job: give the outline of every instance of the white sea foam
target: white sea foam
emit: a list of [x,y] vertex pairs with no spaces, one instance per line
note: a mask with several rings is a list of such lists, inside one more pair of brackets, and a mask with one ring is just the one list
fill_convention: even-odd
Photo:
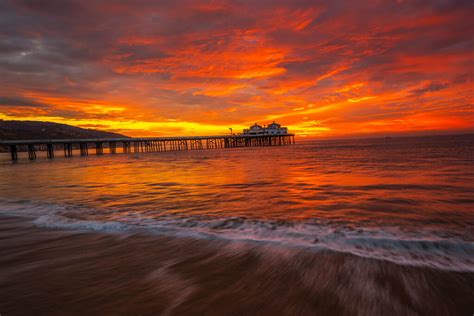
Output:
[[124,231],[129,229],[128,225],[119,222],[113,221],[108,221],[104,222],[87,220],[83,220],[68,218],[64,216],[53,214],[50,214],[41,216],[33,221],[34,224],[40,227],[56,228],[69,229],[84,230],[99,231]]
[[188,236],[199,238],[218,238],[230,240],[278,244],[283,246],[300,247],[315,251],[328,249],[333,251],[349,253],[364,257],[386,260],[404,265],[425,266],[443,270],[474,272],[474,243],[454,236],[450,237],[442,236],[432,231],[405,232],[396,227],[370,228],[353,228],[346,226],[338,226],[315,222],[298,222],[268,221],[237,218],[216,219],[204,218],[180,218],[166,217],[146,218],[136,215],[114,219],[95,220],[74,218],[67,215],[72,213],[64,206],[28,203],[28,201],[10,202],[0,201],[2,214],[34,216],[33,223],[39,227],[110,232],[122,232],[138,229],[157,234]]
[[291,246],[303,247],[315,250],[329,249],[334,251],[351,253],[359,256],[386,260],[405,265],[427,266],[443,270],[466,271],[474,272],[474,243],[454,237],[441,237],[432,232],[420,231],[413,233],[404,232],[394,227],[353,229],[348,227],[340,227],[318,223],[299,222],[295,223],[268,221],[245,220],[238,218],[232,219],[220,219],[199,221],[195,220],[160,219],[146,225],[154,230],[171,232],[176,231],[181,233],[185,232],[203,236],[209,236],[234,240],[242,240],[260,242],[267,242]]

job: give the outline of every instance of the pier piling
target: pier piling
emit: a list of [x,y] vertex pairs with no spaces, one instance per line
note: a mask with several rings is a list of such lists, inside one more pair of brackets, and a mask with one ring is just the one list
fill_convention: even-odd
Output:
[[32,144],[28,144],[28,156],[29,160],[34,160],[36,159],[36,155],[35,146]]
[[112,154],[116,154],[116,142],[109,142],[109,147],[111,155]]
[[54,158],[54,149],[53,144],[49,143],[47,145],[47,158],[51,159]]
[[80,155],[83,156],[88,156],[88,144],[86,143],[80,143],[79,145],[80,151]]
[[103,155],[103,143],[101,142],[96,142],[96,155]]
[[64,146],[64,156],[68,158],[71,157],[73,157],[73,144],[71,143],[64,143],[63,148]]
[[10,145],[11,159],[13,161],[19,160],[18,159],[17,146],[15,145]]
[[131,149],[130,146],[130,142],[123,142],[123,153],[128,153],[132,152],[129,150]]

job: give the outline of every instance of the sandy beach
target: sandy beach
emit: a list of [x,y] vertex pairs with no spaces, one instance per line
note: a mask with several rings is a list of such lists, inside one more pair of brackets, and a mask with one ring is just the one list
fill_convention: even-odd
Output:
[[313,315],[318,314],[351,315],[385,314],[390,315],[470,315],[474,309],[474,275],[470,273],[447,272],[426,268],[403,266],[384,261],[362,258],[352,255],[326,251],[318,253],[295,249],[249,243],[167,237],[138,233],[122,234],[56,230],[35,227],[27,218],[1,216],[0,224],[0,314],[5,315],[105,315],[188,315],[192,314],[223,315],[232,311],[232,315]]

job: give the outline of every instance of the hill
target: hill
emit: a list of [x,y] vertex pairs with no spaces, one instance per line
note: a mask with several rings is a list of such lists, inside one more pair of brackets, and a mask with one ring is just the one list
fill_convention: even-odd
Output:
[[90,129],[86,129],[59,123],[32,121],[8,121],[0,120],[0,140],[15,140],[38,139],[75,139],[98,138],[126,138],[127,136],[121,134],[96,130]]

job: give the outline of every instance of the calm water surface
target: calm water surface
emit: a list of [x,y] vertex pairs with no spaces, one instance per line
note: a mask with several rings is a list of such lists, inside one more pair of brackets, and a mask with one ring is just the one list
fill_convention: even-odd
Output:
[[137,154],[125,154],[67,158],[41,159],[31,162],[24,159],[12,164],[3,153],[0,162],[0,211],[6,214],[31,216],[37,226],[121,232],[139,229],[154,234],[172,234],[232,240],[275,243],[291,247],[304,247],[311,251],[328,249],[410,265],[429,266],[445,270],[474,271],[474,136],[456,136],[329,141],[302,141],[293,146]]

